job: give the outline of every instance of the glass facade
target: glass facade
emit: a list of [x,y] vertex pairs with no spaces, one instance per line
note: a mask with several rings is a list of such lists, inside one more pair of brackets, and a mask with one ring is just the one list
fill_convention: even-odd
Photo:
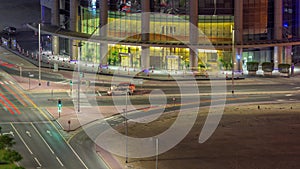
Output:
[[[109,45],[108,60],[108,64],[115,65],[137,67],[140,65],[141,53],[141,47],[137,44],[143,41],[141,37],[142,30],[141,0],[109,0],[108,23],[108,37],[117,41],[126,39],[127,40],[136,42],[137,46],[131,46],[119,44],[115,45]],[[149,37],[149,41],[152,43],[180,42],[185,43],[189,43],[190,32],[189,17],[189,0],[150,0],[150,11],[155,12],[150,15],[149,26],[150,24]],[[205,1],[204,6],[199,5],[199,16],[198,25],[200,32],[204,35],[199,37],[199,41],[203,41],[203,38],[208,38],[212,43],[225,44],[230,44],[232,35],[231,30],[233,23],[232,8],[232,1],[225,1],[223,5],[220,2],[216,5],[217,15],[209,15],[210,11],[201,9],[210,5],[214,1]],[[150,64],[156,68],[165,69],[183,69],[189,67],[189,57],[190,53],[188,48],[184,47],[181,48],[177,47],[172,48],[166,47],[150,47]],[[90,4],[80,5],[80,32],[98,35],[99,15],[99,8],[93,9]],[[226,57],[226,51],[219,52],[215,50],[199,50],[199,65],[209,66],[218,64],[219,57]],[[91,60],[97,62],[99,59],[99,44],[93,43],[87,43],[82,50],[82,57],[87,60]],[[128,56],[130,61],[125,61]]]
[[[232,53],[231,49],[232,39],[232,29],[234,25],[235,16],[242,15],[242,30],[238,30],[241,34],[243,43],[253,43],[262,44],[266,42],[275,41],[274,39],[276,30],[275,25],[275,0],[242,0],[243,8],[241,13],[237,15],[234,5],[236,4],[234,0],[198,0],[198,27],[201,33],[198,40],[201,44],[206,37],[218,49],[212,50],[198,49],[198,56],[199,60],[198,65],[203,65],[207,67],[212,65],[219,66],[222,64],[228,66],[232,61]],[[190,62],[189,58],[190,54],[189,48],[175,44],[185,44],[189,43],[190,37],[190,0],[150,0],[149,7],[151,14],[149,18],[149,38],[146,43],[155,44],[160,44],[160,47],[150,47],[150,65],[154,66],[161,69],[183,69],[188,67]],[[143,29],[142,16],[142,0],[108,0],[108,15],[107,38],[116,42],[123,40],[133,43],[135,45],[125,45],[124,43],[108,44],[107,63],[111,65],[115,65],[135,67],[139,67],[141,62],[142,49],[140,43],[145,43],[142,38]],[[298,21],[300,20],[299,10],[300,3],[296,0],[282,0],[282,19],[282,41],[292,41],[298,39],[300,34]],[[99,14],[101,9],[99,7],[99,0],[81,0],[78,10],[78,23],[79,31],[88,34],[99,35]],[[245,65],[247,61],[273,61],[274,51],[274,47],[250,47],[241,50],[242,62]],[[100,44],[87,42],[82,49],[82,57],[87,61],[100,62]],[[292,55],[299,55],[297,46],[292,46]],[[281,55],[286,55],[289,53],[284,46]],[[176,47],[167,47],[162,44],[169,44],[167,43],[176,45]],[[68,13],[68,5],[65,4],[65,12]],[[66,46],[67,42],[63,41],[61,44]],[[68,14],[65,14],[66,20],[68,20]],[[68,28],[68,23],[66,23],[66,28]],[[70,3],[68,0],[64,3]]]

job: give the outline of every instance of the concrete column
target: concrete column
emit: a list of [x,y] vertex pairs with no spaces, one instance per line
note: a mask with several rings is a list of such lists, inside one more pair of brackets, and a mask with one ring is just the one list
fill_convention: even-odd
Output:
[[190,5],[190,42],[191,45],[190,50],[190,58],[189,56],[190,64],[190,68],[191,70],[198,69],[198,51],[197,47],[199,38],[198,19],[198,1],[196,0],[191,0],[189,1]]
[[45,23],[45,18],[46,20],[45,13],[45,6],[41,5],[41,23]]
[[[78,31],[78,0],[71,0],[70,3],[70,30],[73,31]],[[78,42],[74,40],[70,40],[70,48],[69,46],[70,50],[70,55],[72,59],[78,58],[78,56],[77,47],[73,45],[78,45]]]
[[101,43],[100,46],[100,64],[105,65],[107,64],[108,60],[107,55],[108,57],[107,53],[108,55],[108,44],[106,43]]
[[73,31],[77,31],[78,29],[78,6],[79,8],[78,0],[71,0],[70,3],[70,30]]
[[[243,44],[243,1],[241,0],[234,0],[234,7],[235,5],[234,12],[234,28],[233,26],[234,32],[233,31],[234,35],[233,37],[234,39],[234,42],[233,40],[234,45],[239,44]],[[241,48],[234,48],[233,60],[234,66],[234,71],[243,71],[242,68],[242,53],[243,49]]]
[[[143,12],[142,15],[142,20],[141,24],[142,30],[142,41],[144,41],[145,42],[150,40],[149,34],[150,32],[150,1],[146,0],[142,0],[144,1],[141,1],[141,7]],[[150,48],[148,47],[142,46],[141,57],[141,68],[150,68]]]
[[99,3],[99,10],[100,8],[99,17],[100,18],[99,25],[100,30],[99,35],[102,37],[106,37],[107,35],[107,31],[106,27],[108,22],[108,5],[107,0],[100,0]]
[[282,22],[283,15],[282,0],[275,0],[274,5],[274,9],[275,7],[274,12],[274,39],[277,40],[281,40],[282,38],[282,32],[283,20]]
[[[51,5],[53,5],[51,11],[51,25],[58,26],[60,26],[59,15],[59,0],[53,0],[53,4]],[[52,52],[54,55],[58,55],[59,53],[59,37],[57,36],[52,36]]]
[[242,55],[243,49],[241,48],[236,48],[235,51],[235,55],[236,57],[234,59],[234,64],[235,62],[234,66],[234,70],[239,72],[243,72],[243,67],[242,69],[243,64],[242,62],[243,58]]
[[286,46],[285,49],[285,59],[284,63],[291,64],[292,62],[292,54],[291,56],[292,50],[292,46]]
[[[296,14],[296,22],[295,20],[296,24],[296,27],[299,28],[299,27],[300,25],[300,1],[296,1],[296,12],[295,10]],[[299,29],[298,30],[296,33],[298,38],[300,35],[300,29]]]
[[58,55],[59,53],[59,37],[57,36],[52,36],[52,51],[53,55]]
[[146,47],[142,46],[141,57],[141,67],[142,69],[146,68],[146,69],[150,68],[150,52],[149,47]]
[[242,44],[243,42],[243,0],[234,0],[235,5],[234,12],[234,22],[235,38],[235,44]]
[[[65,26],[66,21],[65,16],[64,14],[60,14],[59,19],[59,21],[61,26]],[[66,10],[65,4],[65,0],[58,0],[60,1],[60,5],[59,3],[60,6],[60,9]]]
[[59,26],[59,0],[53,0],[51,12],[51,24],[57,26]]
[[73,59],[77,60],[78,58],[79,43],[79,41],[75,40],[70,40],[71,43],[70,46],[71,59]]
[[[277,40],[282,40],[282,28],[283,24],[282,20],[283,16],[283,10],[282,5],[283,7],[282,0],[275,0],[274,3],[274,39]],[[281,46],[278,46],[274,47],[274,69],[275,69],[274,73],[277,73],[278,71],[278,64],[281,63],[282,63],[282,48]]]
[[278,71],[278,66],[281,62],[282,64],[282,48],[281,46],[278,46],[274,47],[274,73],[277,73]]
[[150,25],[150,13],[149,15],[150,9],[150,1],[146,0],[145,0],[141,2],[141,7],[143,12],[142,15],[142,20],[141,24],[142,30],[142,41],[149,41]]
[[[107,33],[108,15],[108,5],[107,0],[100,0],[99,3],[99,10],[100,8],[99,17],[100,18],[99,25],[99,34],[101,38],[105,39],[107,37]],[[103,65],[107,64],[107,60],[108,44],[106,43],[101,43],[100,46],[100,64],[104,64]]]

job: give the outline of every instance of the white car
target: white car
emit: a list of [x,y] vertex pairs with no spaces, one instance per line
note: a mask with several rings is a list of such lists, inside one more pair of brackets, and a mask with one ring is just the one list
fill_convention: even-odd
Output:
[[9,35],[13,35],[16,34],[16,28],[14,27],[5,27],[2,32]]
[[107,91],[107,95],[124,95],[128,94],[129,95],[133,95],[133,94],[135,90],[135,85],[130,83],[120,83],[120,84],[116,86],[116,85],[111,86],[109,90]]

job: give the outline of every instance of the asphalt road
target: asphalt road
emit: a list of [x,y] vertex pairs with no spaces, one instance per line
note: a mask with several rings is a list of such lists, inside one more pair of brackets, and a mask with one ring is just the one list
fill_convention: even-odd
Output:
[[76,155],[73,150],[60,134],[55,123],[51,121],[50,117],[45,114],[32,100],[26,92],[22,91],[16,83],[5,72],[1,71],[0,78],[0,100],[1,104],[0,111],[1,118],[0,119],[0,124],[4,133],[12,133],[12,134],[16,141],[16,150],[20,152],[24,159],[19,164],[29,169],[38,168],[50,168],[54,169],[65,168],[86,168],[84,164]]
[[[47,100],[51,97],[50,93],[46,94],[30,94],[21,90],[18,86],[3,70],[0,75],[0,88],[2,96],[2,107],[0,107],[1,116],[0,123],[5,133],[13,133],[17,143],[16,149],[21,152],[24,157],[20,164],[28,168],[46,167],[47,168],[85,168],[69,146],[60,135],[52,118],[43,112],[40,107],[56,106],[56,102]],[[228,81],[225,92],[228,91],[226,97],[219,97],[216,103],[224,101],[227,104],[246,104],[256,102],[273,102],[296,101],[300,100],[299,94],[300,86],[299,80],[295,79],[273,78],[265,78],[266,82],[257,84],[237,83],[235,87],[236,95],[230,95],[231,87]],[[174,103],[173,99],[175,96],[176,104],[180,103],[182,97],[186,97],[191,100],[188,104],[186,101],[183,105],[165,109],[165,111],[173,111],[174,109],[210,106],[212,97],[211,88],[208,82],[198,82],[198,87],[200,99],[200,103],[192,100],[196,93],[191,93],[194,91],[189,89],[189,85],[185,84],[186,88],[186,93],[181,93],[178,87],[172,83],[155,86],[150,80],[143,86],[143,90],[150,90],[159,89],[164,93],[167,98],[167,103],[171,104]],[[101,161],[95,152],[95,146],[93,140],[89,137],[84,132],[80,132],[69,142],[84,162],[88,168],[105,168],[105,163]],[[88,130],[92,139],[96,138],[110,126],[114,126],[124,122],[124,116],[115,116],[108,120],[108,126],[100,122],[93,123]],[[130,102],[135,105],[142,104],[144,105],[149,103],[149,95],[138,95],[130,96]],[[98,97],[97,105],[114,105],[112,97],[108,96]],[[142,117],[145,113],[134,112],[128,114],[131,119]],[[120,104],[125,104],[125,96],[117,96],[113,99],[117,99]],[[18,74],[17,70],[6,67],[4,70],[11,74]],[[67,107],[74,106],[72,101],[66,99],[63,104]],[[155,110],[147,113],[147,115],[155,115],[161,111]],[[67,93],[55,93],[61,97],[68,98]],[[192,94],[192,96],[187,96],[186,94]],[[7,100],[11,102],[10,106]],[[15,105],[15,110],[12,105]]]

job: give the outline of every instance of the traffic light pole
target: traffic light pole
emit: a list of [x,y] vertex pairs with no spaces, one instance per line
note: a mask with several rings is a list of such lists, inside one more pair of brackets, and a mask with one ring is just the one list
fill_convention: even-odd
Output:
[[60,115],[62,107],[62,103],[60,99],[58,99],[58,114],[60,119]]

